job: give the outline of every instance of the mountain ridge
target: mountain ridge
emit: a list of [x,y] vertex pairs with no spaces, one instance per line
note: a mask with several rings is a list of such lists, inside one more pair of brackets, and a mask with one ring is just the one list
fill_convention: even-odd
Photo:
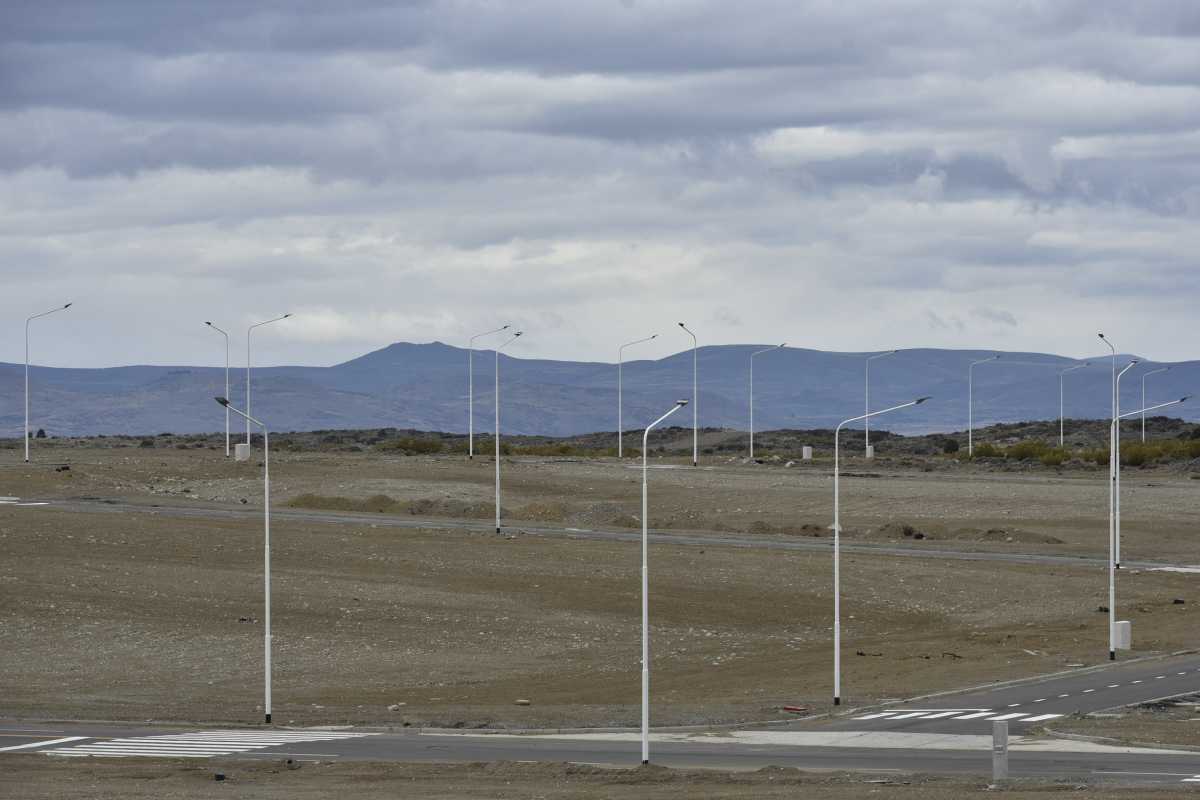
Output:
[[[275,431],[383,427],[465,432],[467,428],[467,349],[440,342],[397,342],[331,366],[255,366],[251,409]],[[54,435],[192,433],[223,430],[224,415],[212,398],[224,394],[224,368],[177,365],[82,368],[31,367],[31,427]],[[520,434],[561,436],[617,429],[615,363],[528,358],[500,353],[502,430]],[[1000,359],[975,367],[975,424],[1055,418],[1058,414],[1058,370],[1085,363],[1090,365],[1066,375],[1066,415],[1074,418],[1105,418],[1110,412],[1111,356],[1077,359],[1043,353],[1000,351]],[[755,359],[755,428],[830,428],[844,419],[862,414],[865,352],[835,352],[788,347]],[[874,410],[929,394],[933,399],[919,407],[873,420],[872,426],[909,434],[961,430],[967,425],[967,364],[999,351],[914,348],[871,361],[871,403]],[[696,352],[700,378],[699,413],[701,426],[747,429],[749,354],[768,345],[702,345]],[[636,430],[692,390],[692,354],[690,348],[658,359],[627,360],[624,365],[625,425]],[[1177,398],[1200,386],[1200,361],[1145,363],[1127,375],[1122,385],[1122,408],[1140,408],[1140,374],[1150,368],[1172,366],[1148,384],[1148,403]],[[23,364],[0,363],[0,436],[19,438],[23,417]],[[475,348],[475,431],[485,433],[492,430],[493,350]],[[231,368],[231,393],[236,406],[244,403],[244,366]],[[1200,421],[1199,402],[1170,409],[1175,417]]]

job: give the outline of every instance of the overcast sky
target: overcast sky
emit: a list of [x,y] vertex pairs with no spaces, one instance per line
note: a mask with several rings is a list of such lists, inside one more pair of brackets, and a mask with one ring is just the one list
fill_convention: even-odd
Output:
[[691,345],[674,323],[685,319],[705,343],[766,342],[844,351],[926,346],[1022,349],[1086,356],[1106,352],[1094,335],[1101,328],[1125,351],[1165,361],[1200,357],[1200,3],[1146,0],[800,2],[514,0],[510,2],[7,1],[0,4],[0,310],[0,360],[21,361],[23,317],[73,299],[72,310],[35,323],[34,361],[69,367],[146,363],[224,363],[220,339],[202,324],[210,319],[234,331],[235,364],[242,362],[245,325],[289,311],[297,316],[256,335],[256,362],[329,365],[398,340],[464,342],[469,335],[508,322],[527,330],[512,355],[613,360],[618,343],[658,332],[637,354],[655,358]]

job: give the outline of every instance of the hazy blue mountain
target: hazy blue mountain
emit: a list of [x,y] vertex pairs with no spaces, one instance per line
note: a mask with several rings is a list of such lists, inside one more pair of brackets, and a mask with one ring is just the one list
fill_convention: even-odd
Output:
[[[278,431],[370,427],[399,427],[463,432],[467,427],[467,350],[436,342],[428,344],[398,343],[331,367],[260,367],[253,372],[252,411]],[[212,398],[224,393],[224,368],[173,366],[131,366],[101,369],[32,368],[32,426],[57,435],[215,431],[223,428],[223,412]],[[515,433],[561,435],[616,429],[616,368],[615,364],[515,358],[501,354],[502,429]],[[757,429],[831,427],[841,420],[863,413],[864,354],[788,348],[757,357],[755,371],[756,425]],[[874,410],[929,394],[933,398],[923,405],[876,421],[875,427],[910,433],[963,430],[967,422],[967,363],[993,355],[993,351],[912,349],[871,362],[871,405]],[[975,368],[975,423],[1055,418],[1058,414],[1058,370],[1082,362],[1046,354],[1013,352]],[[763,345],[704,346],[698,350],[700,425],[713,427],[748,428],[748,354]],[[668,408],[675,399],[691,396],[692,353],[688,350],[654,361],[630,361],[625,364],[625,428],[637,429]],[[1089,366],[1066,375],[1066,412],[1069,417],[1106,417],[1110,407],[1111,358],[1096,357]],[[0,364],[0,435],[19,438],[23,415],[23,364]],[[1200,361],[1181,362],[1150,380],[1149,402],[1175,398],[1200,389]],[[487,432],[493,428],[494,353],[480,349],[475,355],[475,431]],[[1123,382],[1122,405],[1126,410],[1140,407],[1140,373],[1159,365],[1144,365],[1129,372]],[[232,394],[237,405],[244,404],[244,370],[232,371]],[[1169,410],[1188,420],[1200,421],[1200,400]],[[680,425],[690,424],[691,409],[678,414]]]

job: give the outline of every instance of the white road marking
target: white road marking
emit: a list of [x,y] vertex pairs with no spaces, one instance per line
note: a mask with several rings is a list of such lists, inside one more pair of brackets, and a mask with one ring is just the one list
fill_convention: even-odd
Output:
[[80,757],[85,756],[128,757],[132,756],[185,757],[203,758],[245,752],[300,743],[358,738],[373,735],[369,733],[322,731],[200,731],[191,733],[119,738],[42,751],[52,755]]
[[987,719],[990,721],[1000,721],[1013,719],[1025,716],[1023,712],[1021,713],[1011,713],[992,716]]
[[1111,684],[1113,685],[1109,685],[1105,688],[1117,688],[1121,685],[1119,684]]
[[1058,695],[1058,698],[1065,698],[1070,696],[1069,693],[1066,693]]
[[1036,703],[1039,703],[1043,702],[1048,698],[1040,698],[1042,699],[1037,699],[1032,702]]
[[923,717],[923,719],[937,719],[956,715],[960,713],[957,709],[950,711],[928,714]]
[[1044,714],[1025,719],[1020,721],[1027,723],[1062,717],[1062,714]]
[[1022,704],[1020,703],[1012,703],[1014,704],[1009,704],[1007,707],[1011,708],[1020,706]]
[[978,712],[955,717],[956,720],[969,720],[978,718],[988,716],[994,713],[993,711],[989,710],[988,711]]
[[1131,682],[1133,684],[1139,684],[1143,683],[1143,680],[1139,679]]
[[6,747],[0,747],[0,752],[12,751],[53,745],[82,740],[89,737],[77,736],[66,737],[50,740],[41,741]]
[[874,713],[863,716],[857,717],[855,721],[862,721],[890,717],[898,712],[888,712]]
[[1093,689],[1087,689],[1082,691],[1084,692],[1082,693],[1091,693],[1097,690]]

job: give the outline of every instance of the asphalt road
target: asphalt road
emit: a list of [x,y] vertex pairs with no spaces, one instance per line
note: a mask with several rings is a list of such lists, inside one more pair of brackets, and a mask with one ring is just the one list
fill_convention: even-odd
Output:
[[830,725],[831,729],[984,734],[990,733],[994,719],[1006,719],[1014,733],[1031,724],[1053,724],[1053,720],[1073,713],[1087,713],[1171,697],[1200,693],[1200,655],[1190,654],[1173,658],[1144,660],[1064,673],[1053,677],[913,701],[850,715]]
[[[637,737],[555,737],[500,735],[474,735],[299,729],[173,729],[81,723],[42,725],[0,720],[0,752],[43,752],[53,757],[125,757],[332,760],[427,762],[546,761],[633,767],[641,761]],[[656,737],[651,750],[651,762],[667,767],[748,770],[774,765],[806,769],[888,773],[991,774],[990,740],[972,741],[953,748],[859,747],[805,746],[689,738],[662,742]],[[1010,770],[1013,777],[1067,778],[1132,783],[1176,784],[1200,776],[1200,754],[1111,748],[1097,752],[1011,751]]]
[[[209,519],[261,519],[261,510],[194,504],[135,503],[117,499],[88,497],[67,499],[45,498],[21,498],[21,505],[84,513],[144,513],[175,517]],[[958,550],[931,547],[842,542],[842,553],[1025,564],[1105,567],[1106,558],[1081,556]],[[458,529],[482,532],[495,532],[492,521],[305,510],[288,508],[272,508],[272,520],[335,524],[357,523],[409,529]],[[763,535],[664,531],[650,531],[649,538],[652,542],[704,547],[722,546],[792,551],[831,551],[831,540]],[[640,542],[641,533],[629,530],[566,528],[516,523],[505,527],[505,531],[526,535],[594,540]],[[1127,561],[1122,564],[1127,568],[1150,569],[1182,566],[1165,562]]]

